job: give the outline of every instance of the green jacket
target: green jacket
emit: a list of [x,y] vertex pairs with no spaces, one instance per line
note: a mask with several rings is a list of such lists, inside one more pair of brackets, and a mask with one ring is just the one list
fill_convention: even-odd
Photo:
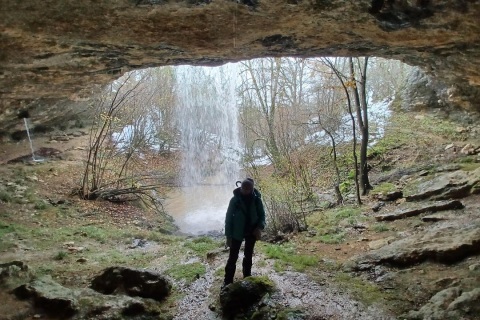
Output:
[[[253,198],[248,209],[242,198],[240,192],[240,188],[238,188],[233,191],[234,196],[230,200],[226,215],[225,224],[225,235],[232,238],[240,241],[244,239],[244,237],[253,231],[257,227],[263,230],[265,227],[265,213],[260,193],[255,188]],[[249,222],[249,226],[245,225]]]

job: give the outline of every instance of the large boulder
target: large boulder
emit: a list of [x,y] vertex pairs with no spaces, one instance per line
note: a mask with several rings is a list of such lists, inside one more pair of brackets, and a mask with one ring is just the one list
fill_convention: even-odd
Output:
[[443,173],[439,173],[432,177],[430,176],[422,177],[417,180],[412,182],[405,186],[404,190],[404,195],[407,201],[415,201],[427,199],[438,200],[442,200],[463,198],[473,194],[480,193],[480,167],[475,170],[470,172],[459,170],[453,172]]
[[35,305],[43,309],[48,313],[61,317],[69,317],[78,312],[79,308],[77,298],[72,290],[64,287],[52,280],[51,277],[45,277],[33,281],[30,283],[19,286],[12,292],[20,299],[32,299]]
[[25,281],[29,280],[32,275],[30,272],[28,265],[21,261],[13,261],[9,262],[0,264],[0,285],[2,286],[9,287],[13,283],[20,281]]
[[159,319],[160,313],[156,301],[123,295],[105,295],[88,288],[67,288],[56,282],[50,276],[45,276],[18,287],[13,290],[14,295],[21,300],[29,300],[34,304],[36,312],[45,313],[59,319],[65,319],[73,316],[76,319],[88,320],[93,319],[121,319],[125,316],[137,316],[144,320],[155,319]]
[[274,285],[272,281],[265,277],[247,277],[247,278],[229,285],[220,292],[220,303],[223,313],[228,316],[235,315],[247,311],[260,301],[266,294],[271,293],[274,289]]
[[355,269],[362,270],[371,268],[376,265],[381,264],[386,264],[405,267],[428,260],[449,264],[454,263],[468,256],[480,253],[480,220],[470,222],[472,223],[467,226],[449,226],[441,228],[437,228],[393,242],[382,247],[381,248],[353,258]]
[[171,283],[162,275],[155,272],[145,270],[141,270],[124,267],[111,267],[106,269],[98,276],[93,279],[91,284],[91,288],[104,294],[113,294],[124,293],[130,296],[137,296],[145,298],[149,298],[160,301],[169,295],[171,290]]
[[417,311],[411,311],[405,316],[407,319],[418,320],[428,319],[433,320],[456,319],[478,319],[478,315],[480,314],[480,288],[477,288],[470,291],[463,291],[458,287],[452,287],[443,290],[437,293],[421,308]]

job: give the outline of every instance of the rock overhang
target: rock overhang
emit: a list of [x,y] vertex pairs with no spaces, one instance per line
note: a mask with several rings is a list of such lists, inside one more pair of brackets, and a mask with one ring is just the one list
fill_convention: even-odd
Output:
[[88,97],[96,87],[104,85],[131,70],[157,66],[186,64],[211,66],[254,58],[270,56],[314,57],[319,56],[360,56],[369,55],[397,59],[412,65],[417,65],[451,85],[460,87],[470,101],[469,107],[476,110],[480,108],[475,100],[480,96],[480,23],[480,1],[474,0],[453,1],[405,0],[275,0],[271,1],[251,0],[205,0],[127,0],[105,1],[80,0],[46,1],[25,0],[20,2],[4,2],[0,15],[0,123],[6,128],[20,110],[29,109],[32,113],[61,114],[67,101],[80,101]]

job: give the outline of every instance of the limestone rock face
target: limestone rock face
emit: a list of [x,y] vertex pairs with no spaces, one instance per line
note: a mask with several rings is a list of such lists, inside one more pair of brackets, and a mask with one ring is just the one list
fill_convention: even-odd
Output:
[[133,69],[176,64],[214,65],[262,56],[286,56],[371,55],[398,59],[410,64],[419,66],[429,73],[442,79],[454,92],[456,87],[462,96],[462,107],[477,109],[480,95],[480,23],[480,0],[463,1],[445,0],[430,1],[340,0],[235,1],[231,0],[136,0],[94,1],[80,0],[46,1],[25,0],[21,1],[3,1],[0,16],[0,124],[3,128],[13,121],[20,109],[27,109],[37,115],[48,109],[45,116],[61,115],[69,101],[80,101],[91,94],[91,90],[112,80]]
[[426,231],[391,243],[380,248],[354,258],[358,270],[367,269],[379,264],[387,264],[397,266],[410,266],[428,260],[448,264],[454,263],[463,259],[468,256],[480,253],[480,234],[479,221],[477,220],[464,228],[450,226]]

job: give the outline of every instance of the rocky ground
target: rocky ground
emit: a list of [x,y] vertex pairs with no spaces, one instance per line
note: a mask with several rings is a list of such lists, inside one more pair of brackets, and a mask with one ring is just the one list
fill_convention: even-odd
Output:
[[[236,276],[240,289],[232,287],[231,294],[242,299],[263,292],[243,318],[256,319],[480,319],[480,173],[478,136],[480,129],[474,127],[454,129],[458,132],[449,138],[432,135],[384,153],[370,161],[374,166],[371,177],[375,188],[360,207],[354,205],[311,213],[308,231],[286,235],[283,244],[259,243],[254,260],[254,276],[267,276],[273,288],[258,288],[242,280],[239,272]],[[69,194],[76,183],[86,142],[84,134],[61,134],[70,138],[62,140],[45,137],[36,141],[37,148],[51,148],[44,162],[24,162],[10,161],[28,154],[28,149],[20,149],[18,145],[2,144],[0,201],[0,299],[5,302],[0,307],[0,319],[62,319],[68,317],[87,319],[219,319],[227,301],[219,299],[224,266],[227,256],[222,237],[188,237],[172,234],[168,220],[135,206],[83,201]],[[121,265],[131,271],[120,269],[102,280],[109,291],[92,284],[107,268]],[[165,298],[156,300],[158,292],[150,296],[152,282],[167,292]],[[133,285],[129,279],[138,279]]]

